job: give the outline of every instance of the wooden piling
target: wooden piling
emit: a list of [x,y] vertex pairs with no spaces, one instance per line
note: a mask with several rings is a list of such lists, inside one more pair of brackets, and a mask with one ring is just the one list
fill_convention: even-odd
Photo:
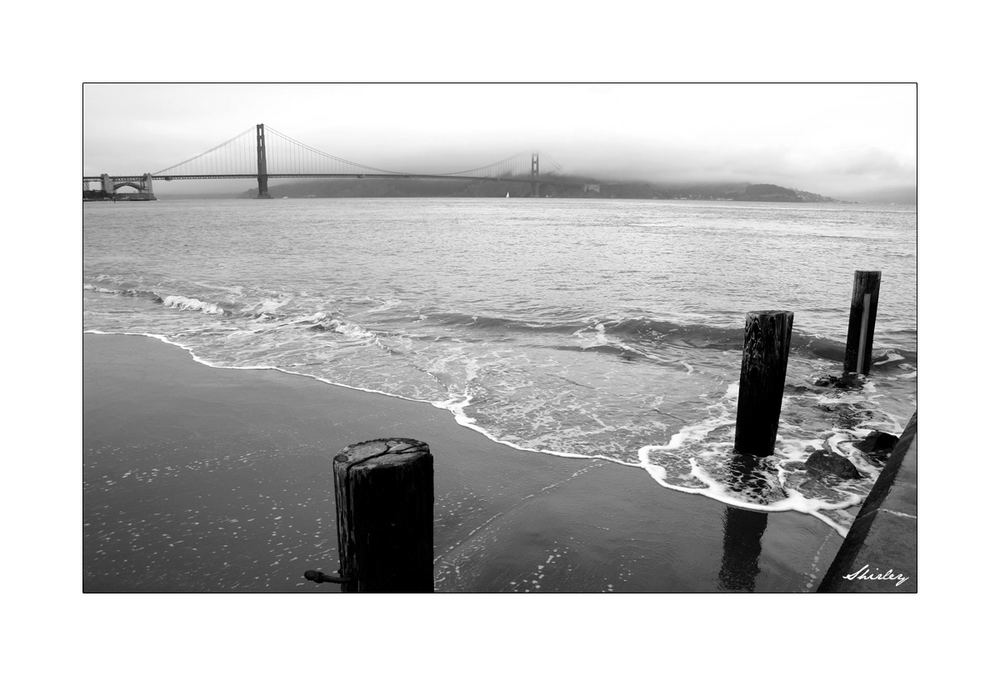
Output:
[[737,421],[735,437],[735,452],[765,457],[773,453],[781,408],[794,313],[786,311],[757,311],[746,314],[745,337],[737,412]]
[[433,458],[426,443],[411,439],[392,438],[368,441],[348,446],[333,459],[337,515],[340,570],[338,576],[343,579],[342,592],[433,592]]
[[881,271],[855,271],[847,343],[844,362],[844,372],[868,375],[871,365],[872,347],[880,287]]

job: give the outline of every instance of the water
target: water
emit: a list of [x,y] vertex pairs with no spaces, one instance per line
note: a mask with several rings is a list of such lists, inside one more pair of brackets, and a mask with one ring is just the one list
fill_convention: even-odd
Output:
[[[217,366],[279,368],[326,381],[425,402],[452,411],[457,422],[519,449],[578,457],[601,457],[642,468],[665,488],[703,494],[735,506],[808,512],[843,533],[880,470],[849,444],[874,429],[898,434],[916,405],[916,212],[906,207],[659,201],[410,199],[382,200],[204,200],[84,205],[84,319],[86,331],[151,334],[188,348],[200,361]],[[776,456],[737,471],[731,464],[745,311],[782,308],[796,312]],[[873,372],[862,389],[844,391],[813,386],[817,376],[840,372],[854,269],[882,270]],[[812,449],[826,446],[849,456],[863,474],[861,481],[812,480],[801,465]]]

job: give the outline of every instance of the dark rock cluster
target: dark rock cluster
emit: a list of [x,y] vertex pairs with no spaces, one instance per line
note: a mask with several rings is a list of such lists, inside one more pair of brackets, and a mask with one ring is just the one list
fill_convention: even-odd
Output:
[[873,431],[864,439],[854,443],[855,447],[869,458],[877,461],[883,463],[887,460],[899,438],[894,435],[877,431]]
[[805,467],[808,472],[816,476],[832,476],[843,479],[858,479],[862,476],[855,466],[845,457],[830,450],[822,449],[813,452],[805,462]]

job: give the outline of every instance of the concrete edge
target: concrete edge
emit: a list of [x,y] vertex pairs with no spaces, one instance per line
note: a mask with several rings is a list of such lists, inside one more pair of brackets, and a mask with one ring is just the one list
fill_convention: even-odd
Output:
[[[843,543],[818,588],[817,592],[862,591],[916,591],[916,576],[913,570],[913,584],[905,589],[896,588],[890,585],[879,588],[853,589],[855,582],[844,578],[868,562],[859,560],[859,554],[864,550],[871,549],[869,539],[873,524],[884,516],[902,516],[912,520],[915,535],[915,501],[913,515],[901,515],[895,512],[883,513],[882,506],[895,484],[901,468],[916,440],[917,430],[917,413],[914,412],[871,491],[865,500]],[[878,529],[873,537],[883,539],[894,536],[885,534],[884,529]],[[915,539],[910,547],[914,564],[916,560]],[[891,533],[898,533],[899,529],[893,529]],[[906,535],[901,535],[899,539],[905,539]]]

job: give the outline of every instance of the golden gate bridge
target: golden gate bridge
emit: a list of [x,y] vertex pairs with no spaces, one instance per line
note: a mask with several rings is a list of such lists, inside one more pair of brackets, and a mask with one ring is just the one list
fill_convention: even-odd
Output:
[[[91,199],[115,199],[154,200],[153,181],[236,179],[257,179],[258,198],[269,198],[268,179],[304,179],[308,178],[353,179],[381,178],[396,179],[449,179],[473,181],[502,181],[530,184],[532,196],[538,197],[542,185],[578,185],[576,181],[560,180],[561,165],[546,156],[546,165],[555,168],[543,175],[540,170],[542,156],[537,152],[516,154],[483,166],[446,173],[420,173],[382,169],[355,162],[315,148],[263,124],[257,124],[229,139],[192,157],[157,171],[140,174],[122,175],[103,174],[83,177],[84,197]],[[93,183],[99,184],[99,190],[90,189]],[[119,191],[127,187],[135,191]]]

